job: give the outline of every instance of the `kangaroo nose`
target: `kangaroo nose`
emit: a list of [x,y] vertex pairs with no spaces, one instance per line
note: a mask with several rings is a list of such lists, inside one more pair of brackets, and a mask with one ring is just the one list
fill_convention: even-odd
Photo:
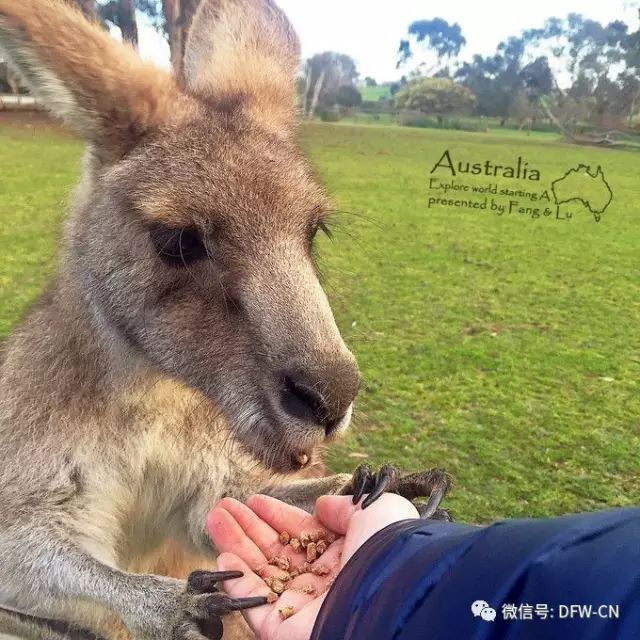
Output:
[[299,376],[288,374],[283,375],[283,383],[281,391],[281,403],[283,408],[289,415],[302,420],[314,422],[320,424],[324,424],[328,417],[329,411],[327,403],[322,394]]
[[281,406],[285,412],[296,419],[315,424],[324,428],[326,435],[330,434],[344,416],[334,417],[332,411],[327,400],[318,388],[318,384],[311,383],[309,379],[300,374],[287,373],[282,376],[281,397]]

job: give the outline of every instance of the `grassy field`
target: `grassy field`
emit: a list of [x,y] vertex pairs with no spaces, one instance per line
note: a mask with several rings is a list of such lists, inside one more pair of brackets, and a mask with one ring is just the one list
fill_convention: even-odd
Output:
[[368,86],[358,87],[364,101],[376,102],[382,98],[387,99],[391,97],[390,85],[377,85],[375,86]]
[[[303,142],[336,202],[333,241],[320,241],[320,263],[341,330],[358,356],[365,380],[352,435],[329,454],[332,469],[349,470],[363,459],[375,464],[390,460],[409,470],[438,464],[451,470],[457,484],[448,502],[458,519],[483,523],[497,517],[550,514],[640,503],[640,209],[638,187],[640,154],[573,147],[557,142],[555,138],[377,127],[311,124],[302,129]],[[49,275],[65,199],[77,173],[81,147],[74,139],[40,128],[10,127],[0,121],[0,335],[5,335]],[[443,194],[430,186],[430,170],[447,148],[456,161],[514,163],[519,154],[542,173],[540,183],[482,177],[455,179],[461,182],[542,191],[576,164],[601,165],[615,197],[599,224],[577,204],[563,210],[575,213],[571,221],[517,213],[501,216],[485,211],[429,204],[429,197]]]
[[24,115],[0,113],[0,339],[7,334],[25,307],[33,301],[51,273],[54,261],[56,241],[61,234],[61,224],[71,189],[78,177],[81,143],[67,135],[51,132],[48,125]]

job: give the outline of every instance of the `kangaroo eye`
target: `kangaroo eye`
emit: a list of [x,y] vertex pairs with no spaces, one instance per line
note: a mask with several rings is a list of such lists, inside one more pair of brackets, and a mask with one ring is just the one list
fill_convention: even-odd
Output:
[[196,229],[190,228],[175,228],[160,224],[154,224],[149,230],[150,238],[161,260],[171,266],[180,267],[186,266],[207,256],[207,252],[202,237]]

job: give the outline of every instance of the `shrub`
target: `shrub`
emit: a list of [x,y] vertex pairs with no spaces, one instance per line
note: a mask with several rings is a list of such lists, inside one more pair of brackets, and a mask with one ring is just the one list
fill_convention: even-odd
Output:
[[337,122],[341,120],[341,116],[338,110],[332,109],[323,109],[320,113],[320,117],[323,122]]

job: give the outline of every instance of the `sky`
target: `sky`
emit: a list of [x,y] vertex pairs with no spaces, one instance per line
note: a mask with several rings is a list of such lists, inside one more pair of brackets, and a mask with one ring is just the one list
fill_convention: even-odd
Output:
[[[549,16],[563,17],[573,11],[605,23],[617,19],[624,19],[634,30],[638,25],[637,11],[638,2],[627,0],[451,0],[437,2],[431,0],[277,0],[282,9],[288,14],[301,39],[303,56],[307,58],[315,53],[331,50],[347,53],[356,60],[362,78],[369,75],[380,82],[397,79],[403,72],[396,69],[397,51],[400,40],[406,33],[409,24],[416,20],[438,17],[460,24],[467,43],[460,56],[463,61],[476,53],[487,55],[494,52],[498,43],[523,29],[541,26]],[[168,58],[168,46],[152,29],[142,27],[141,32],[140,51],[143,56],[166,65]]]

